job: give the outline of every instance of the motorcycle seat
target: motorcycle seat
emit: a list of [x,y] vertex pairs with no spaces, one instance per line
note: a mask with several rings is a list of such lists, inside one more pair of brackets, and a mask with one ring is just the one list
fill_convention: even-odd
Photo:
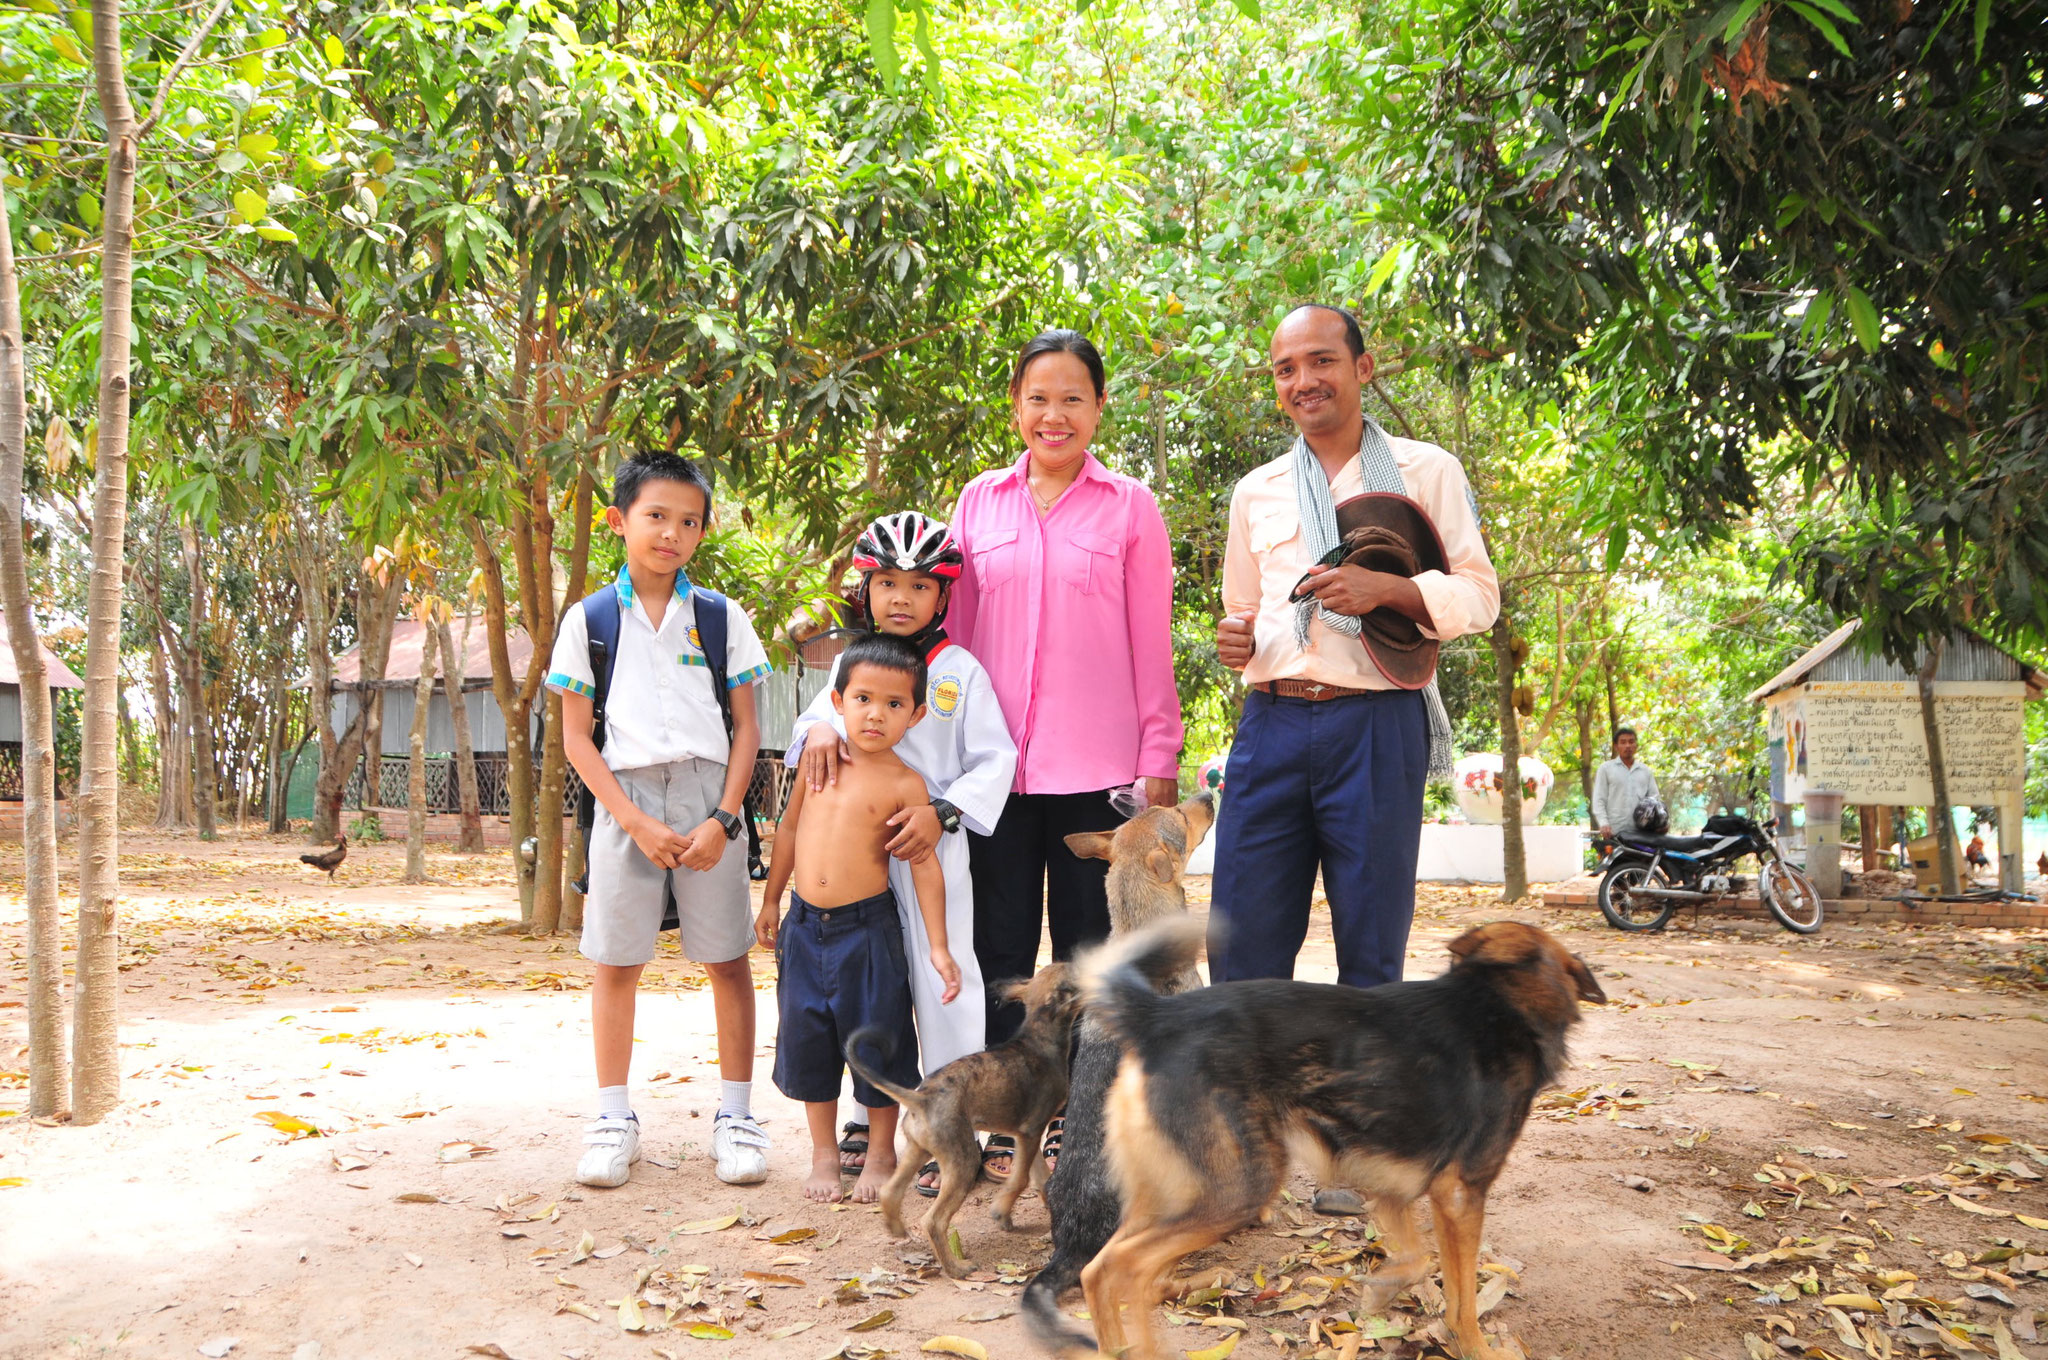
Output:
[[1732,838],[1720,835],[1697,835],[1691,836],[1659,835],[1653,836],[1640,833],[1634,833],[1621,838],[1625,844],[1645,848],[1650,848],[1690,854],[1712,850]]

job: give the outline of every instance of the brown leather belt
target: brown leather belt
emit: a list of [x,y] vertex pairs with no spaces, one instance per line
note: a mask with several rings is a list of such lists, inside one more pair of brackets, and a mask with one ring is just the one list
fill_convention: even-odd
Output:
[[1384,691],[1339,686],[1295,679],[1283,679],[1252,684],[1251,688],[1273,696],[1318,701],[1380,693]]

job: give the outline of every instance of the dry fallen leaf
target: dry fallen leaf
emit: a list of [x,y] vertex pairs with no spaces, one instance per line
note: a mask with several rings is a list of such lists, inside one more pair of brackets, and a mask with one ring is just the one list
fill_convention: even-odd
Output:
[[1878,1300],[1866,1294],[1845,1293],[1825,1296],[1822,1300],[1822,1306],[1864,1311],[1875,1314],[1884,1314],[1884,1305]]
[[494,1343],[473,1344],[465,1348],[467,1352],[494,1358],[494,1360],[514,1360],[500,1345]]
[[370,1165],[369,1160],[350,1154],[336,1153],[331,1156],[332,1167],[338,1172],[353,1172],[367,1169]]
[[749,1270],[742,1273],[744,1278],[780,1287],[807,1287],[807,1282],[801,1278],[785,1274]]
[[1244,1333],[1232,1332],[1215,1346],[1206,1349],[1186,1352],[1187,1360],[1224,1360],[1232,1353]]
[[638,1332],[644,1330],[646,1322],[637,1297],[629,1293],[620,1303],[618,1309],[618,1321],[622,1330],[629,1332]]
[[854,1332],[862,1332],[878,1329],[894,1321],[896,1315],[892,1310],[884,1309],[850,1326],[847,1330]]
[[2040,1218],[2017,1213],[2013,1216],[2025,1226],[2038,1230],[2048,1230],[2048,1219]]
[[767,1334],[766,1339],[770,1341],[781,1340],[808,1330],[815,1326],[814,1322],[806,1321],[779,1328]]
[[1017,1309],[1010,1307],[992,1307],[960,1315],[958,1321],[969,1323],[984,1323],[996,1321],[1014,1315]]
[[692,1326],[686,1334],[694,1339],[705,1340],[730,1340],[735,1335],[731,1330],[721,1325],[709,1323],[699,1323]]
[[496,1148],[457,1141],[444,1144],[439,1150],[439,1160],[443,1162],[457,1162],[470,1160],[494,1153]]
[[1951,1193],[1945,1197],[1957,1207],[1982,1216],[2005,1218],[2014,1216],[2008,1211],[1977,1204],[1958,1195]]
[[437,1203],[442,1202],[439,1196],[430,1192],[416,1191],[402,1193],[395,1197],[397,1202],[412,1203]]
[[286,1114],[278,1110],[258,1111],[254,1117],[269,1124],[278,1131],[287,1134],[290,1139],[322,1136],[322,1131],[312,1123]]
[[584,1303],[572,1301],[559,1306],[556,1314],[571,1313],[583,1317],[594,1322],[603,1322],[603,1317],[596,1309]]
[[988,1351],[981,1343],[970,1338],[951,1335],[941,1335],[932,1338],[923,1343],[920,1349],[925,1352],[941,1353],[964,1357],[968,1360],[988,1360]]
[[721,1217],[694,1221],[684,1224],[673,1230],[676,1235],[690,1235],[705,1234],[724,1230],[736,1225],[742,1214],[737,1212]]
[[576,1250],[569,1263],[573,1265],[590,1258],[595,1245],[594,1236],[591,1231],[586,1230],[579,1241]]
[[817,1230],[806,1227],[798,1227],[771,1236],[767,1239],[771,1244],[784,1245],[804,1241],[817,1236]]

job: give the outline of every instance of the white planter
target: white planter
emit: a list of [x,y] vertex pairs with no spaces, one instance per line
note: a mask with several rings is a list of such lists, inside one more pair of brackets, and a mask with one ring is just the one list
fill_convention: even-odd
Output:
[[[1460,808],[1471,823],[1479,825],[1499,825],[1503,819],[1500,783],[1502,757],[1497,753],[1474,753],[1459,760],[1454,766],[1453,789]],[[1526,755],[1519,758],[1524,790],[1521,812],[1524,825],[1535,823],[1554,783],[1554,774],[1546,763],[1535,757]]]

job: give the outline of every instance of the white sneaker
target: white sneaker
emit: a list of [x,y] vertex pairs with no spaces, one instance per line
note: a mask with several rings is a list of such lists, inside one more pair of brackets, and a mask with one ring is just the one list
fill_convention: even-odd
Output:
[[715,1118],[712,1142],[716,1175],[721,1181],[731,1184],[751,1184],[763,1181],[767,1176],[766,1152],[771,1141],[750,1114],[722,1113]]
[[623,1117],[602,1117],[588,1125],[584,1138],[585,1149],[578,1163],[575,1179],[581,1184],[598,1187],[616,1187],[625,1185],[629,1178],[631,1165],[641,1159],[638,1119],[630,1115]]

